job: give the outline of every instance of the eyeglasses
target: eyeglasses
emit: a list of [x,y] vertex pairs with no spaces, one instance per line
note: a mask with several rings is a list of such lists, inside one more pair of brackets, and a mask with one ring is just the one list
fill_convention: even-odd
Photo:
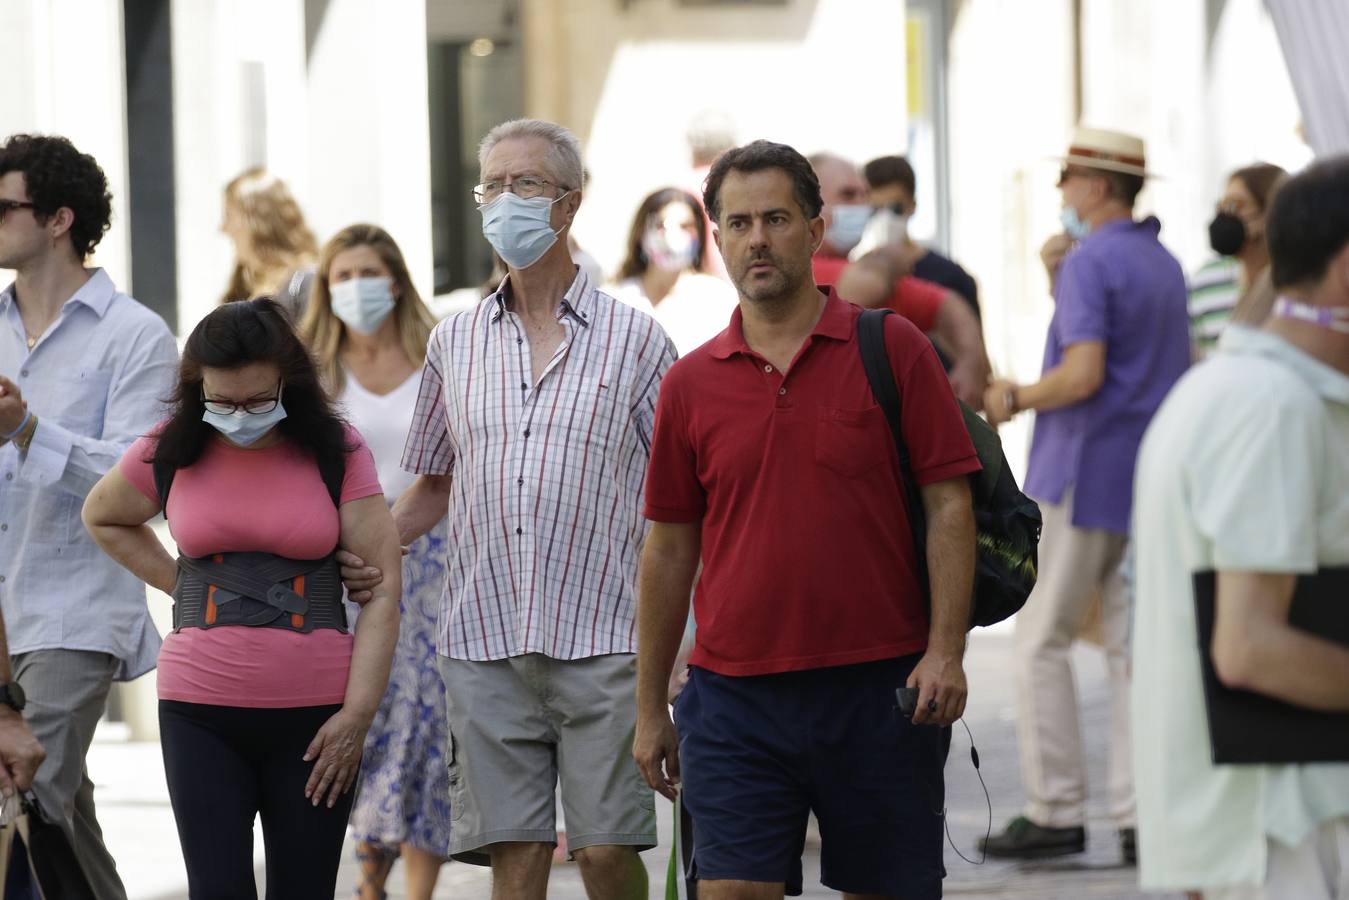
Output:
[[522,199],[531,199],[540,196],[548,186],[562,188],[557,183],[533,176],[521,176],[510,182],[491,180],[480,183],[473,188],[473,195],[476,201],[481,204],[492,202],[505,190],[509,190]]
[[9,211],[21,209],[35,209],[35,204],[31,202],[4,199],[0,199],[0,222],[2,222]]
[[205,409],[210,412],[223,415],[231,415],[238,410],[242,409],[245,413],[259,415],[268,413],[276,409],[281,399],[283,384],[279,384],[276,397],[243,401],[239,402],[206,398],[203,386],[202,399]]

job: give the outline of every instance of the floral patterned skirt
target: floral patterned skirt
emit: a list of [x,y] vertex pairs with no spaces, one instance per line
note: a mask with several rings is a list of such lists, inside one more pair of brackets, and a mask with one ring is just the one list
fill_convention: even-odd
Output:
[[358,791],[350,821],[356,840],[394,849],[404,843],[448,859],[451,819],[446,751],[448,742],[444,685],[437,666],[435,631],[446,571],[445,521],[414,543],[403,560],[403,590],[400,631],[387,690],[366,739]]

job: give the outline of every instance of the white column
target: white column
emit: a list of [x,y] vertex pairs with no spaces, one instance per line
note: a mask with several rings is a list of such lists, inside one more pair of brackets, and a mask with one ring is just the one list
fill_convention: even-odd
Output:
[[320,244],[344,226],[367,221],[387,229],[403,250],[414,281],[425,299],[432,297],[432,265],[426,15],[424,0],[330,0],[308,63],[308,182],[305,208]]

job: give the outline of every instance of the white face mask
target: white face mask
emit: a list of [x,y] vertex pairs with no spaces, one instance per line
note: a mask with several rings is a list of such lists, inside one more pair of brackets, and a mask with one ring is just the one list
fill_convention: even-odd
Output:
[[395,302],[392,292],[392,279],[388,277],[359,277],[330,285],[331,305],[333,313],[349,327],[362,334],[371,334],[377,331],[394,308]]
[[268,412],[255,414],[239,409],[227,414],[204,410],[202,419],[234,444],[246,447],[251,445],[267,434],[288,415],[280,401],[281,391],[279,387],[276,407]]
[[846,254],[858,244],[872,214],[871,206],[865,204],[835,205],[831,211],[831,222],[825,234],[825,240],[839,253]]
[[485,237],[504,261],[514,269],[525,269],[537,262],[556,242],[558,234],[551,226],[551,206],[567,195],[568,191],[553,199],[542,197],[522,199],[510,191],[505,191],[493,201],[480,207],[483,221],[482,228]]

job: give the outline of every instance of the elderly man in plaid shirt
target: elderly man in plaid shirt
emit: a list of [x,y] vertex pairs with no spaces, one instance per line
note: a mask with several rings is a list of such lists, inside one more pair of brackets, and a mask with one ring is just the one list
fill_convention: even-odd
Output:
[[582,166],[577,139],[563,127],[542,121],[518,120],[495,127],[482,142],[477,190],[485,234],[509,269],[499,288],[476,307],[442,322],[432,335],[403,466],[420,477],[393,508],[404,544],[423,534],[450,511],[451,547],[437,648],[448,697],[453,858],[493,866],[494,897],[545,898],[555,835],[554,789],[559,779],[568,840],[591,897],[646,897],[646,875],[637,853],[656,844],[654,797],[629,754],[635,728],[635,578],[644,529],[642,498],[659,384],[675,357],[671,342],[653,319],[605,295],[571,262],[565,237],[581,201]]

